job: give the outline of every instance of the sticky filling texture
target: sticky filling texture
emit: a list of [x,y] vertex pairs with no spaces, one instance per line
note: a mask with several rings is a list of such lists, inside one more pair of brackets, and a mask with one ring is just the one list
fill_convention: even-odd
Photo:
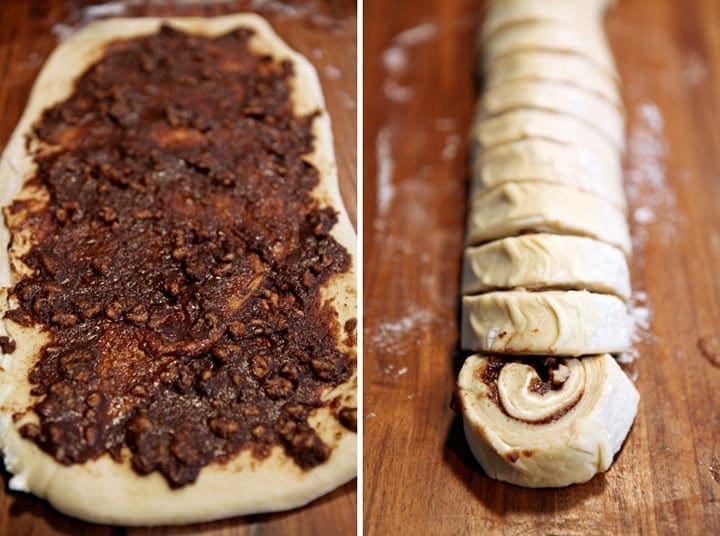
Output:
[[31,201],[21,196],[4,212],[13,241],[28,237],[31,247],[20,259],[33,273],[22,276],[10,294],[16,307],[6,315],[15,322],[44,329],[50,338],[29,375],[37,418],[21,427],[21,433],[63,464],[77,464],[107,454],[120,461],[129,449],[133,469],[141,475],[159,471],[173,488],[195,482],[203,465],[225,461],[246,449],[262,460],[278,445],[304,470],[326,461],[332,451],[308,422],[310,411],[326,405],[347,429],[353,427],[355,411],[338,399],[322,402],[322,392],[348,381],[356,367],[354,351],[339,340],[343,330],[333,305],[322,301],[321,290],[334,276],[350,270],[350,254],[329,233],[338,220],[335,210],[318,202],[310,193],[319,183],[319,171],[304,159],[313,149],[312,125],[316,115],[296,116],[291,99],[293,64],[251,51],[252,30],[242,29],[214,38],[190,35],[165,26],[155,35],[109,44],[104,56],[77,80],[71,97],[47,110],[35,125],[32,146],[38,170],[23,188],[36,194]]

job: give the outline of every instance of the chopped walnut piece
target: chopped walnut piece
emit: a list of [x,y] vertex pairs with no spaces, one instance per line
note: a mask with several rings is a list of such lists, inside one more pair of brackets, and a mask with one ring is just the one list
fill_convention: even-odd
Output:
[[292,382],[285,378],[281,377],[275,377],[268,380],[264,383],[264,390],[271,399],[287,398],[292,393],[294,389]]

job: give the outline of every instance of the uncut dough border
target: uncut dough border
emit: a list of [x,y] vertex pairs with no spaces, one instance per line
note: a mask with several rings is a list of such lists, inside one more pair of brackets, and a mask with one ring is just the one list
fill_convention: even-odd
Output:
[[[90,521],[128,525],[180,524],[254,513],[285,510],[301,506],[352,479],[356,473],[357,436],[342,427],[326,408],[316,411],[309,420],[324,441],[333,448],[331,456],[325,463],[304,472],[276,446],[268,459],[257,461],[246,450],[226,464],[212,464],[205,467],[195,483],[172,491],[158,472],[142,477],[131,469],[128,455],[123,463],[115,463],[107,454],[87,463],[68,466],[61,465],[30,441],[21,438],[18,429],[28,418],[12,423],[12,413],[23,410],[33,403],[27,375],[45,339],[41,332],[6,321],[0,327],[0,335],[6,331],[18,344],[13,354],[0,358],[0,445],[4,453],[6,468],[14,475],[9,484],[11,489],[27,491],[46,499],[61,512]],[[181,30],[212,36],[224,33],[238,27],[249,27],[256,32],[249,44],[253,50],[291,61],[296,69],[292,96],[298,116],[318,109],[322,113],[314,121],[315,148],[305,159],[320,171],[320,183],[313,192],[314,197],[339,211],[339,220],[331,233],[352,255],[352,265],[349,271],[333,279],[323,293],[323,299],[332,302],[338,313],[339,326],[357,316],[355,276],[356,238],[339,191],[330,120],[315,69],[305,58],[288,47],[264,19],[251,13],[211,18],[167,18],[111,19],[91,23],[56,49],[46,63],[33,88],[28,105],[0,160],[0,204],[5,206],[15,197],[34,170],[33,158],[25,150],[25,137],[44,109],[68,97],[75,78],[102,56],[105,44],[119,38],[130,38],[155,33],[164,21]],[[0,314],[8,308],[7,289],[14,284],[7,249],[10,234],[3,222],[0,229],[0,278]],[[324,400],[340,396],[345,405],[356,405],[357,371],[348,382],[323,395]]]

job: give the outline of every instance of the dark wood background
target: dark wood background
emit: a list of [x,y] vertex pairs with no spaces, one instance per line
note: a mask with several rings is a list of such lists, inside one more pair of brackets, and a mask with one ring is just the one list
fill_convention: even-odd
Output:
[[[342,194],[353,222],[356,217],[356,110],[356,9],[354,0],[305,0],[293,2],[281,2],[277,0],[216,2],[186,2],[156,1],[141,5],[119,1],[109,3],[124,10],[123,16],[217,15],[235,12],[253,11],[265,16],[287,43],[303,54],[316,66],[322,82],[333,125]],[[300,509],[280,514],[261,515],[176,528],[130,529],[97,526],[79,522],[57,513],[45,502],[25,494],[10,492],[7,488],[8,474],[3,471],[0,475],[0,535],[50,535],[59,534],[108,535],[112,534],[149,535],[191,534],[222,535],[329,534],[354,534],[356,530],[356,481],[352,482]],[[21,115],[34,80],[48,55],[58,43],[58,36],[103,14],[102,10],[89,7],[93,2],[55,1],[0,0],[0,147],[4,147]]]
[[365,391],[364,520],[367,534],[720,534],[720,127],[720,1],[622,0],[608,15],[607,28],[620,70],[629,122],[630,148],[627,159],[627,183],[634,229],[633,289],[646,292],[652,313],[651,328],[635,346],[640,357],[629,367],[642,397],[636,423],[613,468],[588,483],[558,490],[530,490],[492,481],[484,475],[467,448],[459,421],[448,405],[462,357],[458,350],[458,294],[467,184],[467,140],[475,96],[473,47],[483,3],[476,0],[416,0],[410,9],[388,8],[387,0],[364,1],[364,252]]

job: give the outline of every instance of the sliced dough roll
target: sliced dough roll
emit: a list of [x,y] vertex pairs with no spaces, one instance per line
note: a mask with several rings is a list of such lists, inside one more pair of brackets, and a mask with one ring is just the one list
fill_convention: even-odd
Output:
[[506,182],[525,182],[535,181],[566,185],[605,198],[613,203],[624,212],[628,208],[622,182],[622,171],[619,158],[609,161],[599,158],[597,154],[579,147],[570,148],[565,144],[541,138],[527,138],[491,147],[477,152],[472,164],[472,177],[471,196]]
[[542,50],[520,50],[514,53],[497,58],[491,64],[486,65],[484,82],[487,89],[519,80],[550,80],[574,85],[587,91],[601,96],[620,108],[621,104],[620,95],[615,80],[604,70],[582,55],[564,53]]
[[631,241],[627,222],[622,212],[613,204],[603,199],[570,187],[536,182],[515,183],[509,182],[481,193],[472,199],[469,206],[466,243],[470,246],[517,234],[528,230],[586,236],[604,241],[619,248],[627,255],[631,252]]
[[496,116],[484,118],[478,116],[473,127],[472,137],[485,150],[498,145],[529,138],[542,138],[566,144],[573,148],[578,147],[596,154],[598,158],[613,165],[620,166],[620,148],[611,140],[601,132],[589,125],[583,120],[570,115],[539,109],[515,109]]
[[607,470],[628,433],[637,412],[639,396],[635,387],[611,356],[603,354],[581,359],[540,361],[504,360],[475,355],[467,359],[458,377],[458,397],[464,420],[465,434],[473,454],[490,477],[525,487],[559,487],[588,481],[597,473]]
[[482,30],[482,38],[486,39],[500,29],[508,25],[531,21],[552,21],[567,24],[574,27],[580,24],[591,24],[600,25],[602,16],[609,2],[608,0],[497,0],[491,3],[484,20]]
[[541,109],[570,115],[580,119],[602,132],[620,149],[625,149],[625,120],[619,109],[600,96],[568,84],[541,80],[520,80],[487,89],[480,100],[480,117],[487,117],[522,108]]
[[548,20],[536,20],[504,26],[482,41],[483,64],[488,65],[500,57],[522,50],[543,50],[582,55],[595,62],[601,67],[614,79],[618,79],[616,67],[604,35],[599,25],[591,24],[570,25]]
[[618,297],[584,291],[550,291],[532,292],[521,290],[492,292],[475,296],[464,296],[462,302],[461,347],[466,350],[524,355],[576,356],[599,353],[615,353],[627,350],[630,345],[632,325],[625,303]]
[[588,238],[540,233],[511,237],[491,242],[479,247],[465,248],[462,277],[462,295],[514,288],[545,288],[585,290],[616,295],[627,301],[630,293],[630,282],[628,264],[622,252],[613,246]]

